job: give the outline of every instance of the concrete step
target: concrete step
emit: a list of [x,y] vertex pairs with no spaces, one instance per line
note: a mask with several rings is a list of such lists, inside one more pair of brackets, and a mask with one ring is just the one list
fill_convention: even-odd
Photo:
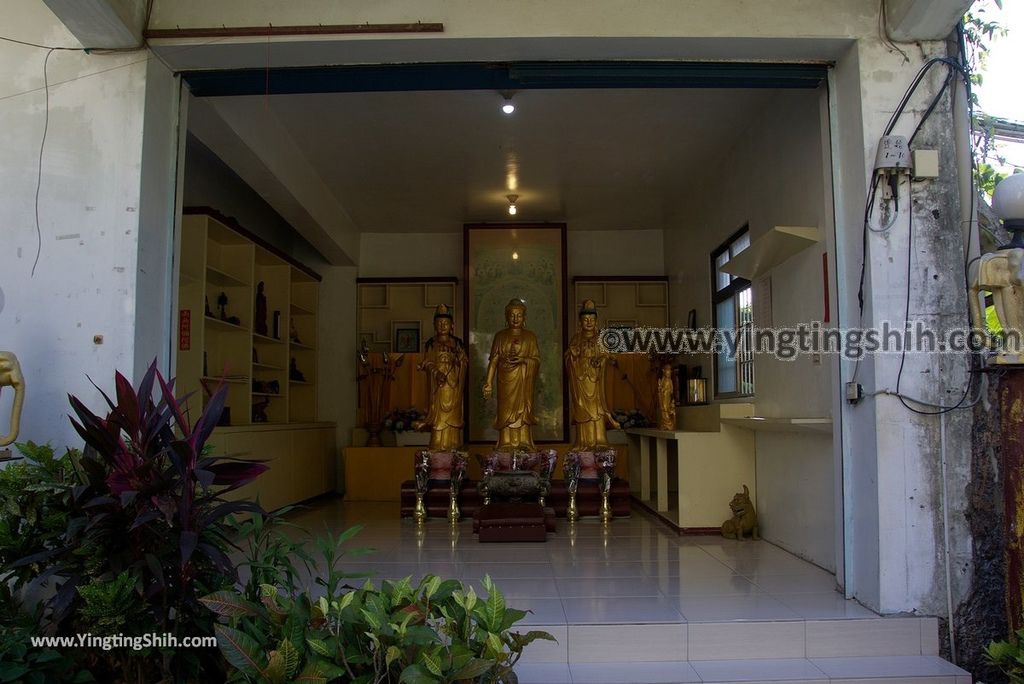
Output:
[[519,625],[518,630],[542,630],[551,633],[559,642],[538,641],[528,647],[521,663],[561,663],[565,664],[610,662],[707,661],[878,657],[885,656],[939,656],[938,624],[936,619],[911,617],[889,618],[872,618],[819,620],[745,621],[695,622],[690,623]]
[[673,684],[685,682],[718,683],[823,684],[833,682],[847,684],[971,684],[970,674],[935,656],[890,656],[862,657],[847,658],[749,659],[690,661],[574,663],[536,663],[517,666],[516,671],[520,684]]

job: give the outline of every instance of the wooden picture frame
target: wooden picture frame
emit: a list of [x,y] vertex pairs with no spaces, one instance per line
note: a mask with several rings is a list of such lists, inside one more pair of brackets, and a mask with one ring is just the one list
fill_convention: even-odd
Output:
[[566,225],[553,224],[469,224],[464,227],[463,335],[469,359],[465,420],[467,443],[494,443],[498,433],[493,427],[496,400],[484,401],[482,392],[493,336],[505,327],[504,308],[511,298],[523,299],[527,305],[526,327],[537,335],[542,358],[535,387],[533,439],[535,443],[566,443],[569,436],[568,409],[568,388],[565,382],[563,356],[568,343],[567,299]]
[[391,325],[392,331],[391,339],[393,352],[397,354],[402,353],[419,353],[421,350],[421,325],[420,321],[392,321]]

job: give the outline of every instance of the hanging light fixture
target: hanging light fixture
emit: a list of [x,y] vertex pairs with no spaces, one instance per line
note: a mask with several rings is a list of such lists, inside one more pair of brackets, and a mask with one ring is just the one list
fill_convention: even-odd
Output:
[[508,211],[509,215],[513,215],[513,216],[517,214],[517,209],[516,202],[519,196],[516,194],[510,194],[506,196],[509,202]]
[[503,98],[503,102],[501,108],[502,112],[510,116],[516,109],[515,105],[513,102],[513,91],[500,91]]

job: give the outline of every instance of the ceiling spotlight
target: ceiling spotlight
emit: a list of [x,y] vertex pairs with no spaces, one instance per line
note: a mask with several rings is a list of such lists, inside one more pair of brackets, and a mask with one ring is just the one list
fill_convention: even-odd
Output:
[[519,258],[518,252],[517,251],[513,251],[512,255],[512,259],[514,260],[518,260]]
[[517,211],[516,202],[519,196],[515,194],[511,194],[506,196],[509,202],[508,211],[509,215],[516,215]]
[[503,112],[507,115],[511,115],[516,109],[514,104],[512,100],[512,95],[507,93],[504,97],[503,103],[501,108]]

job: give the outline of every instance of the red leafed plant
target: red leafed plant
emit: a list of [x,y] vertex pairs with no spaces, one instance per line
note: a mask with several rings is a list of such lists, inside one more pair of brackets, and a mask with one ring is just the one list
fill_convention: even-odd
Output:
[[[226,388],[218,387],[193,425],[186,419],[185,400],[174,396],[173,383],[162,376],[153,362],[136,389],[120,372],[115,375],[115,401],[100,390],[109,408],[105,416],[91,412],[77,397],[69,396],[74,415],[71,422],[86,444],[77,465],[79,480],[63,546],[20,561],[45,565],[44,576],[55,576],[59,586],[49,605],[52,630],[63,632],[90,631],[95,615],[102,615],[105,625],[116,624],[123,633],[174,633],[180,636],[212,634],[212,620],[197,598],[219,589],[233,586],[237,580],[236,564],[229,555],[232,544],[226,517],[236,513],[261,511],[254,501],[227,501],[223,495],[248,483],[268,469],[262,462],[208,456],[203,451],[224,407]],[[202,650],[158,654],[149,662],[133,653],[129,670],[140,676],[185,677],[208,664]],[[130,583],[131,593],[122,591],[106,605],[89,605],[89,597],[115,595],[105,587]],[[115,666],[126,677],[125,662]]]

